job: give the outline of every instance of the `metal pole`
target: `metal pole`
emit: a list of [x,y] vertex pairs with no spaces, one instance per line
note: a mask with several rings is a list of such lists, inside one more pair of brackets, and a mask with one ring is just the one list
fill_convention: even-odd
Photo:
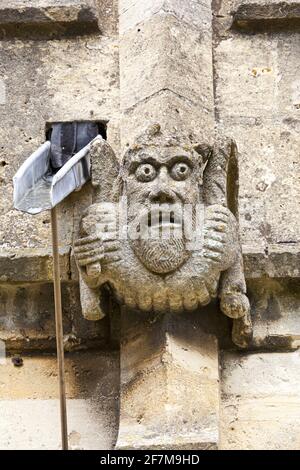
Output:
[[64,359],[63,333],[62,310],[61,293],[60,270],[59,259],[57,217],[56,209],[55,207],[51,209],[51,222],[52,238],[53,260],[54,295],[55,303],[55,312],[56,334],[57,354],[58,370],[59,384],[60,406],[61,430],[62,446],[62,450],[68,450],[67,414],[66,405],[65,380]]

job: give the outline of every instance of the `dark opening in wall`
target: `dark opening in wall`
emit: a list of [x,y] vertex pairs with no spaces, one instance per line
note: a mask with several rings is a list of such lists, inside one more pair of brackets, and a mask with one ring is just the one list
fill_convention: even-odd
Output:
[[69,122],[58,122],[48,123],[46,126],[46,139],[51,142],[50,158],[50,162],[52,173],[54,173],[76,154],[93,140],[99,134],[106,140],[106,123],[101,121],[71,121]]
[[[98,132],[106,141],[107,139],[107,121],[76,121],[70,122],[72,121],[67,121],[64,123],[69,123],[71,124],[77,122],[88,122],[93,123],[97,126]],[[54,124],[58,124],[61,122],[49,122],[51,123],[46,123],[46,130],[45,132],[46,136],[46,140],[51,140],[51,136]]]

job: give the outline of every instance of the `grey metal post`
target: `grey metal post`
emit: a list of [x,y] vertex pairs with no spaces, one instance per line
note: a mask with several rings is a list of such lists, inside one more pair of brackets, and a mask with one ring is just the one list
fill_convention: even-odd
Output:
[[63,332],[62,310],[61,289],[58,240],[58,228],[56,207],[51,208],[51,221],[52,239],[53,261],[54,296],[55,302],[55,314],[56,332],[57,354],[59,385],[60,410],[61,428],[62,450],[68,450],[67,414],[66,403],[65,380],[64,357]]
[[55,311],[56,334],[59,388],[62,444],[62,450],[68,450],[67,416],[65,386],[63,333],[61,287],[59,258],[57,217],[56,206],[64,199],[75,190],[79,190],[90,178],[90,161],[89,154],[92,143],[103,138],[99,135],[73,156],[53,176],[50,166],[50,150],[51,144],[48,140],[36,150],[21,166],[13,178],[14,186],[14,207],[19,210],[31,214],[36,214],[51,209],[51,218],[53,261],[53,268]]

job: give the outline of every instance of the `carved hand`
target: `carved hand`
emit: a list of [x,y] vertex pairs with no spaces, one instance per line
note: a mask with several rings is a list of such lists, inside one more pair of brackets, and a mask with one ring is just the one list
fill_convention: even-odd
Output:
[[227,266],[236,251],[236,242],[235,238],[236,225],[235,218],[228,208],[217,204],[206,207],[205,212],[203,255],[209,262],[213,266],[221,271],[227,268]]
[[236,319],[244,317],[249,315],[250,311],[250,306],[249,301],[247,297],[244,293],[240,292],[226,292],[221,294],[220,299],[220,307],[223,313],[227,316],[231,318]]
[[82,226],[81,231],[85,236],[74,242],[74,252],[77,263],[80,269],[90,278],[97,278],[105,264],[115,262],[121,259],[119,254],[120,244],[117,239],[116,214],[113,205],[103,204],[94,204],[89,208],[89,212],[82,220]]

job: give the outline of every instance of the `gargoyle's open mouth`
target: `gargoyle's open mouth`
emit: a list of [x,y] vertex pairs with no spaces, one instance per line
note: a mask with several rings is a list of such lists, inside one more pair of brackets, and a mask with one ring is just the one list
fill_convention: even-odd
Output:
[[183,224],[182,215],[178,212],[159,209],[160,210],[152,210],[148,211],[140,216],[138,222],[137,233],[151,233],[152,229],[155,234],[158,230],[160,233],[166,232],[173,234],[182,235],[183,231]]
[[177,218],[174,211],[167,212],[169,211],[165,211],[159,210],[161,211],[153,212],[149,212],[147,217],[148,227],[161,227],[165,226],[172,227],[181,227],[182,225],[181,221],[181,217],[177,216]]

